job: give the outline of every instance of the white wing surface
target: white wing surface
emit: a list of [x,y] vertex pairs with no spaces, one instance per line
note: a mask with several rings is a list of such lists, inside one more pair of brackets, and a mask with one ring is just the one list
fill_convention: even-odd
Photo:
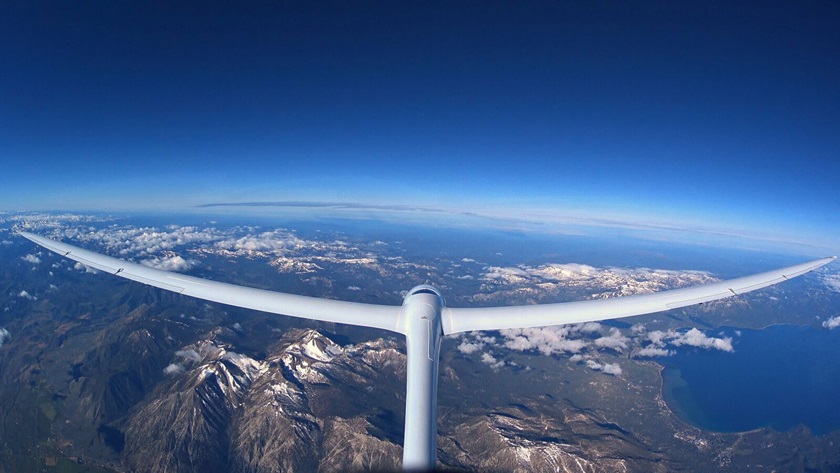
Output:
[[323,321],[379,328],[402,333],[402,329],[398,324],[401,307],[349,302],[288,294],[218,282],[152,268],[107,256],[26,232],[19,232],[22,236],[56,253],[101,271],[160,288],[189,296],[230,305],[272,313]]
[[655,293],[604,299],[551,304],[479,308],[444,308],[442,324],[444,333],[449,334],[468,331],[536,327],[597,321],[653,313],[711,301],[745,293],[790,279],[813,270],[833,261],[836,257],[829,257],[785,268],[716,283]]
[[[478,308],[442,308],[442,329],[445,334],[479,330],[537,327],[605,320],[653,313],[711,301],[745,293],[790,279],[813,270],[833,261],[836,257],[828,257],[789,267],[716,283],[655,293],[606,299],[550,304]],[[223,283],[156,269],[114,258],[26,232],[19,232],[22,236],[59,254],[101,271],[196,298],[272,313],[323,321],[364,326],[405,333],[400,314],[401,307],[348,302],[289,294]]]

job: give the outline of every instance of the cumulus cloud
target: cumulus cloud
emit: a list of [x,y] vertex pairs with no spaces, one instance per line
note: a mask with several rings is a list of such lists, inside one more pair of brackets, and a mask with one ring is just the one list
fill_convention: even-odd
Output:
[[[299,238],[290,232],[282,230],[276,230],[255,234],[249,234],[244,236],[224,239],[215,244],[216,248],[231,250],[237,252],[258,252],[281,253],[292,248],[310,246],[308,242]],[[336,241],[332,245],[342,246],[346,246],[340,241]]]
[[643,356],[667,356],[673,354],[673,351],[667,349],[667,345],[676,346],[690,346],[707,349],[715,349],[727,352],[733,352],[734,350],[731,337],[712,337],[705,334],[697,328],[693,328],[685,332],[681,332],[671,329],[664,331],[658,330],[652,331],[647,334],[647,338],[650,343],[639,351],[636,355]]
[[25,256],[20,258],[23,260],[30,263],[35,264],[39,264],[41,261],[39,257],[33,254],[28,254]]
[[664,346],[670,334],[676,333],[670,330],[667,332],[659,330],[655,330],[648,333],[647,337],[653,346]]
[[836,316],[828,319],[822,323],[822,326],[829,329],[833,329],[837,327],[840,327],[840,315]]
[[483,277],[486,280],[499,280],[508,283],[527,283],[531,276],[526,270],[520,268],[510,267],[488,267]]
[[606,374],[617,376],[622,374],[622,369],[618,363],[599,363],[590,359],[586,361],[586,366],[591,369],[596,371],[600,371]]
[[489,353],[486,352],[481,355],[481,362],[489,365],[492,369],[497,370],[506,364],[505,363],[504,360],[499,360]]
[[76,262],[73,267],[75,270],[79,271],[83,271],[86,273],[91,273],[96,274],[97,270],[88,266],[85,265],[79,262]]
[[576,353],[584,349],[588,344],[583,340],[566,338],[575,331],[575,327],[563,326],[553,326],[553,327],[510,329],[499,331],[505,338],[504,346],[512,350],[525,351],[535,350],[545,355],[551,355],[557,353]]
[[510,329],[500,330],[501,340],[497,341],[492,337],[480,337],[477,332],[465,336],[457,348],[463,353],[470,354],[481,350],[487,345],[525,352],[530,351],[536,351],[543,355],[549,355],[568,354],[573,356],[582,353],[591,346],[598,348],[610,349],[620,353],[628,350],[633,340],[623,335],[619,328],[610,328],[608,333],[594,339],[592,334],[600,335],[605,326],[595,322],[588,323],[543,327]]
[[476,342],[471,342],[464,340],[458,345],[457,349],[462,353],[467,354],[471,354],[476,352],[480,350],[484,347],[484,343]]
[[170,254],[162,258],[157,257],[141,261],[141,264],[149,267],[166,271],[185,271],[195,266],[196,262],[191,260],[186,260],[179,255]]
[[588,322],[584,323],[575,325],[575,329],[583,333],[593,333],[598,332],[602,329],[602,325],[598,322]]
[[483,349],[486,345],[490,344],[492,345],[496,343],[496,338],[494,337],[482,335],[482,332],[471,332],[473,333],[463,335],[464,338],[457,348],[462,353],[467,354],[471,354]]
[[734,351],[731,337],[718,338],[714,337],[709,337],[696,328],[692,329],[669,340],[671,344],[678,346],[685,345],[709,349],[716,349],[728,352]]
[[18,297],[27,299],[31,301],[36,299],[36,297],[31,295],[26,290],[22,290],[18,293]]
[[616,328],[611,328],[609,335],[603,336],[595,340],[595,345],[599,347],[612,349],[620,353],[627,349],[630,339],[627,337],[621,334],[620,330]]
[[169,365],[163,369],[164,374],[169,375],[178,375],[185,372],[185,368],[182,364],[178,363],[174,363]]
[[0,328],[0,347],[2,347],[5,342],[12,337],[8,330],[4,328]]
[[671,350],[670,350],[653,346],[648,346],[636,352],[636,355],[642,357],[648,357],[669,356],[675,353]]

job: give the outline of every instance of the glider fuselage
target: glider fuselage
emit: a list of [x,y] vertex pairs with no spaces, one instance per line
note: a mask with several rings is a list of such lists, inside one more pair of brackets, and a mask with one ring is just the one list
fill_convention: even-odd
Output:
[[425,471],[433,469],[435,465],[436,453],[437,420],[436,413],[438,365],[441,337],[443,333],[441,326],[441,314],[445,303],[438,289],[423,284],[412,289],[405,298],[400,314],[400,323],[404,328],[407,347],[407,375],[403,467],[407,470]]

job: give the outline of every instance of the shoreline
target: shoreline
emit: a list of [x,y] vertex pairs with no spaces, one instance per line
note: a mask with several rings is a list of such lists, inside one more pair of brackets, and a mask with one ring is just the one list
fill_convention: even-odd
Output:
[[[673,384],[673,379],[669,381],[664,372],[669,369],[680,371],[679,378],[690,391],[688,384],[682,376],[681,369],[674,367],[669,367],[660,361],[661,356],[648,360],[656,365],[660,383],[659,394],[665,407],[681,424],[694,429],[711,434],[737,435],[759,432],[767,429],[781,433],[789,432],[801,428],[807,429],[813,437],[828,435],[834,432],[840,431],[840,425],[816,435],[812,426],[808,425],[806,421],[800,420],[788,428],[780,429],[773,426],[771,421],[757,427],[741,430],[720,430],[710,428],[692,420],[688,412],[676,397],[672,393],[672,389],[681,386]],[[828,329],[819,325],[803,324],[784,322],[774,322],[766,325],[759,329],[743,327],[727,326],[717,326],[716,329],[743,330],[759,331],[774,327],[790,326],[792,328],[810,328],[821,331]],[[707,415],[698,405],[697,407],[703,415]]]

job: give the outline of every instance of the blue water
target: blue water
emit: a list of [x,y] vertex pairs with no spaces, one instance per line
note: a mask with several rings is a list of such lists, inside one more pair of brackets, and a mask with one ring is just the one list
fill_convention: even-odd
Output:
[[670,408],[685,420],[703,429],[724,432],[746,431],[762,427],[770,427],[784,432],[804,423],[816,435],[840,429],[840,410],[836,405],[840,391],[840,331],[788,325],[779,325],[760,330],[742,330],[738,337],[733,329],[724,329],[726,335],[734,337],[735,353],[680,347],[676,355],[657,360],[665,366],[663,394]]

